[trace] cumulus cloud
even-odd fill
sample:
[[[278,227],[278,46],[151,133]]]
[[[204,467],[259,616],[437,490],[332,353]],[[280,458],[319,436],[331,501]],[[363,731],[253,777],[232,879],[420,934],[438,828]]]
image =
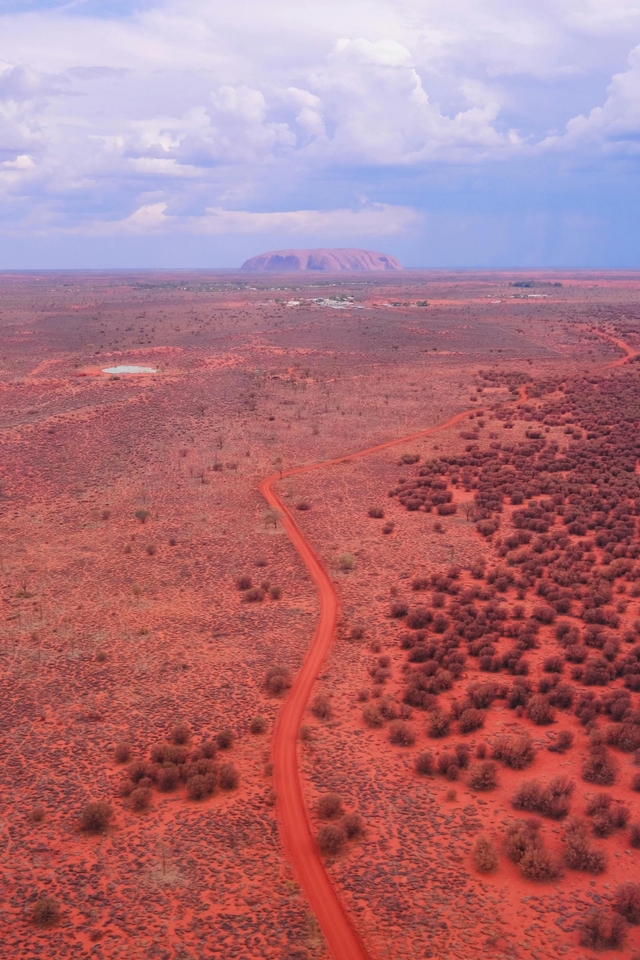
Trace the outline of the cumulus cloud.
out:
[[[79,16],[74,6],[0,15],[0,211],[11,210],[12,231],[37,219],[50,230],[97,230],[95,210],[100,209],[105,230],[139,234],[180,230],[239,233],[308,231],[357,230],[362,235],[414,229],[421,197],[407,198],[403,177],[436,170],[441,179],[452,169],[486,170],[545,157],[636,152],[640,122],[640,48],[634,49],[623,72],[631,37],[640,35],[640,1],[620,0],[446,0],[324,0],[323,5],[302,5],[296,0],[236,0],[235,5],[211,4],[209,0],[151,0],[129,16]],[[378,177],[377,205],[356,205],[364,180]]]

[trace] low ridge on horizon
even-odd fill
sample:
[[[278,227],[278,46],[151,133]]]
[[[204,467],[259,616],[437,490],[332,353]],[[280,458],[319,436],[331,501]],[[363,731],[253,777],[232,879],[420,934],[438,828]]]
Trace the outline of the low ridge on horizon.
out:
[[[354,248],[320,248],[311,250],[297,249],[271,251],[250,258],[243,263],[240,270],[251,272],[291,272],[314,271],[334,273],[349,272],[398,271],[404,269],[396,258],[379,252]]]

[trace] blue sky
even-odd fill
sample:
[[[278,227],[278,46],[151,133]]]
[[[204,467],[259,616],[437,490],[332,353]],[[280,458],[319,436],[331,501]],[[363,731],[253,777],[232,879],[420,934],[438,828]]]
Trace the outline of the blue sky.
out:
[[[305,0],[239,0],[224,4],[210,0],[70,0],[0,0],[0,268],[232,267],[262,250],[291,247],[360,246],[387,251],[411,267],[640,267],[640,0]]]

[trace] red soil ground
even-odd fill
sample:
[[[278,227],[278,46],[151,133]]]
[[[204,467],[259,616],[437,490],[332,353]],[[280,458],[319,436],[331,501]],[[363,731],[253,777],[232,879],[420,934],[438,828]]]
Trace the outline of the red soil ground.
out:
[[[405,655],[395,642],[400,625],[387,619],[390,587],[402,598],[407,576],[445,569],[453,559],[463,567],[493,550],[462,517],[443,518],[444,534],[385,495],[397,478],[399,449],[341,462],[346,453],[426,430],[473,406],[508,402],[509,388],[499,377],[479,379],[478,368],[548,380],[615,362],[621,351],[596,330],[634,345],[635,277],[533,277],[533,283],[561,280],[563,287],[510,288],[515,277],[410,275],[390,280],[299,282],[198,275],[3,276],[0,352],[2,475],[0,570],[3,590],[0,678],[6,720],[3,732],[3,923],[10,956],[322,957],[329,955],[307,897],[330,938],[332,933],[295,860],[289,864],[296,838],[314,849],[307,818],[286,818],[287,782],[296,785],[294,734],[307,697],[298,680],[285,700],[267,694],[264,675],[275,662],[296,675],[310,647],[319,610],[315,585],[278,522],[265,515],[259,482],[275,470],[334,460],[334,465],[277,481],[278,496],[288,508],[307,497],[312,509],[294,516],[329,575],[341,603],[337,638],[318,685],[331,694],[332,719],[303,718],[308,731],[298,745],[303,797],[312,811],[319,794],[332,788],[364,816],[366,832],[326,863],[344,922],[372,956],[585,955],[576,928],[590,893],[604,901],[635,865],[622,830],[597,843],[610,852],[607,872],[593,879],[569,871],[552,885],[527,882],[503,855],[495,875],[477,875],[468,853],[478,832],[500,834],[520,772],[501,770],[498,792],[472,796],[463,780],[419,779],[411,770],[416,750],[433,745],[418,724],[416,746],[402,749],[388,743],[388,728],[368,729],[355,693],[368,683],[376,642],[393,663],[386,689],[402,701]],[[118,786],[134,767],[112,760],[116,743],[129,740],[135,760],[151,761],[151,749],[181,720],[190,725],[192,764],[203,764],[201,744],[230,726],[235,742],[210,762],[213,779],[230,759],[240,775],[238,787],[189,800],[184,780],[168,794],[157,789],[158,766],[149,765],[151,807],[138,813]],[[80,830],[80,812],[88,799],[108,800],[116,813],[108,829],[94,836]],[[463,451],[457,427],[405,445],[408,452]],[[248,603],[234,582],[241,574],[282,589],[281,597]],[[33,925],[33,906],[47,893],[60,903],[60,921],[49,929]],[[113,379],[98,372],[119,362],[156,366],[156,376]],[[512,719],[498,700],[471,742],[486,740]],[[365,512],[380,500],[397,527],[386,538]],[[529,775],[548,780],[559,756],[540,751]],[[617,785],[610,790],[637,814],[637,794]],[[578,731],[576,748],[559,761],[579,766],[586,748]],[[341,573],[335,558],[345,549],[355,554],[355,570]],[[559,845],[563,827],[544,822],[546,843]],[[310,299],[350,296],[337,311]],[[279,840],[276,819],[302,831]],[[267,719],[266,733],[249,732],[256,713]],[[637,949],[636,928],[630,928],[622,955]],[[364,641],[349,639],[352,624],[364,623]],[[529,422],[516,420],[509,439],[523,436]],[[510,299],[531,292],[551,293],[549,299]],[[319,859],[305,860],[326,883]],[[487,432],[503,429],[487,415]],[[273,724],[275,769],[270,764]]]

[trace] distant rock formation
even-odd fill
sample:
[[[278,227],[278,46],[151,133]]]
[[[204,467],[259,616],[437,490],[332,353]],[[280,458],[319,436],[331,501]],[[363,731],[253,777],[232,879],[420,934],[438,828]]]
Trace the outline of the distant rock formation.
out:
[[[404,269],[398,260],[393,257],[377,252],[350,248],[338,249],[321,248],[312,250],[284,250],[268,252],[248,259],[241,267],[241,271],[283,273],[305,271],[319,271],[331,273],[366,271],[396,271]]]

